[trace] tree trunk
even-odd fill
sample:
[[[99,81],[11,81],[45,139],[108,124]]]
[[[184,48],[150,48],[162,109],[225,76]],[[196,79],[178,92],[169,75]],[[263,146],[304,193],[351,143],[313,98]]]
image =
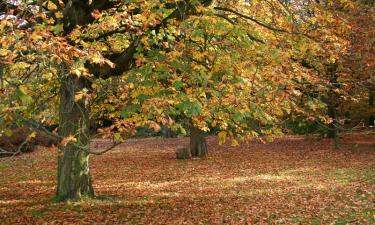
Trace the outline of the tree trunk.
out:
[[[190,148],[189,148],[185,146],[177,146],[176,151],[176,159],[181,160],[190,159],[192,158]]]
[[[333,121],[329,125],[327,133],[328,138],[333,138],[331,139],[337,138],[338,132],[337,114],[337,111],[334,103],[330,100],[330,101],[328,104],[328,115]]]
[[[166,126],[163,126],[161,132],[163,137],[166,138],[176,138],[177,136],[177,134],[170,128]]]
[[[370,88],[369,93],[369,108],[370,112],[369,119],[369,126],[371,127],[375,126],[375,116],[373,112],[374,112],[374,108],[375,94],[375,90],[371,90]]]
[[[192,157],[197,158],[203,158],[207,156],[208,155],[208,151],[207,144],[204,132],[203,132],[199,129],[193,126],[191,126],[190,131],[190,148],[192,156]]]
[[[94,197],[94,192],[91,180],[89,168],[89,143],[90,139],[89,120],[89,112],[87,99],[81,99],[75,102],[75,94],[79,91],[81,91],[89,86],[88,82],[85,79],[69,76],[61,82],[60,99],[60,116],[59,135],[63,138],[74,136],[77,141],[68,143],[66,146],[62,146],[59,153],[58,162],[57,189],[57,199],[61,201],[72,199],[76,200],[86,196],[87,197]]]
[[[327,104],[328,110],[328,116],[333,120],[331,124],[329,124],[329,129],[328,127],[327,134],[328,138],[332,138],[336,140],[337,142],[338,130],[339,126],[338,121],[337,111],[338,99],[339,97],[335,91],[336,88],[339,88],[337,72],[337,64],[333,64],[328,66],[327,70],[330,80],[330,91],[328,95],[328,100]]]

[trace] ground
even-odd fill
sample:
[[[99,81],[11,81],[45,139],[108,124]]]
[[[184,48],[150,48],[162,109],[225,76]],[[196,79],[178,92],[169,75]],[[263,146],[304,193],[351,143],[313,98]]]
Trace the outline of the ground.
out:
[[[265,145],[257,140],[239,147],[219,146],[215,137],[209,137],[208,141],[210,153],[208,159],[179,161],[175,159],[174,149],[179,145],[189,143],[187,138],[171,139],[160,139],[156,138],[135,140],[131,140],[105,155],[92,157],[91,166],[95,189],[99,199],[86,199],[79,202],[57,203],[53,202],[56,165],[56,151],[43,149],[11,159],[0,159],[0,224],[256,224],[375,224],[375,134],[365,135],[346,135],[340,142],[341,149],[335,149],[331,140],[291,136],[278,139]],[[94,141],[92,148],[103,148],[106,143],[102,141]]]

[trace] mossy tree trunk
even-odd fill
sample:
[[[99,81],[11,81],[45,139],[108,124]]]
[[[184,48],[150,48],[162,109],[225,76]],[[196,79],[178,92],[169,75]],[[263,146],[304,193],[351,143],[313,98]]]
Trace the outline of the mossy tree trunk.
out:
[[[87,99],[83,98],[75,102],[75,96],[77,92],[90,89],[90,83],[85,79],[69,75],[61,79],[60,90],[59,135],[62,139],[73,135],[77,141],[68,143],[66,146],[61,146],[59,150],[57,178],[57,191],[56,196],[58,200],[62,201],[70,199],[79,199],[83,197],[94,197],[94,192],[91,180],[89,166],[89,150],[90,134],[89,111]],[[77,25],[84,26],[92,22],[93,20],[91,13],[94,8],[94,4],[101,2],[104,4],[109,1],[78,1],[70,0],[66,2],[63,11],[63,19],[64,35],[68,35]],[[63,66],[61,72],[63,75],[68,67]]]
[[[59,133],[60,137],[65,138],[73,135],[77,141],[69,143],[65,146],[60,147],[59,151],[58,164],[57,187],[57,199],[61,201],[72,199],[79,199],[83,197],[94,197],[94,192],[91,180],[89,166],[89,143],[90,139],[89,120],[89,114],[88,103],[86,99],[81,99],[75,102],[75,94],[79,91],[81,91],[89,85],[87,81],[73,76],[69,76],[61,82],[60,99],[60,118]]]
[[[205,133],[199,129],[193,126],[191,126],[190,129],[190,148],[192,157],[197,158],[203,158],[207,156],[208,154],[207,142],[206,141]]]

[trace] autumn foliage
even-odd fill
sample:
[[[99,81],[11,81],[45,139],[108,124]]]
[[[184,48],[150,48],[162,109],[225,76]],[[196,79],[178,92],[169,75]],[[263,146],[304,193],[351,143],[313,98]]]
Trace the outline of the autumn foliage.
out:
[[[142,223],[213,223],[320,223],[345,221],[363,223],[373,223],[371,207],[373,182],[372,162],[375,90],[374,67],[374,5],[369,1],[339,0],[282,0],[165,0],[37,0],[8,0],[0,2],[0,154],[11,157],[0,162],[0,168],[5,170],[0,195],[6,198],[1,204],[14,204],[15,208],[3,207],[6,223],[22,223],[28,219],[40,223],[44,218],[60,223],[65,212],[73,222]],[[165,132],[179,138],[168,141],[155,139],[135,140],[135,136],[145,136],[143,132],[157,136]],[[31,151],[44,141],[52,147],[14,159],[19,153]],[[56,202],[85,201],[76,203],[54,204],[46,199],[54,190]],[[15,197],[16,193],[26,190],[29,184],[31,199]],[[25,173],[31,162],[34,167],[26,179],[10,172]],[[329,137],[320,142],[287,135],[303,134],[313,139]],[[23,207],[29,211],[16,218],[15,211]],[[96,198],[98,194],[116,196],[102,201]],[[95,210],[109,210],[109,215],[95,214]],[[31,158],[29,164],[21,165],[22,157]],[[44,201],[48,207],[34,203],[38,199]],[[355,135],[358,130],[367,134]],[[81,214],[82,222],[76,215]]]

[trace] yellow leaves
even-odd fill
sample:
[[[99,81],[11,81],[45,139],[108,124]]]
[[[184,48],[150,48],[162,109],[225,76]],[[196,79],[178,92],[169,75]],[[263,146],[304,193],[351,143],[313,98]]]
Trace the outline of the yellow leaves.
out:
[[[43,76],[46,80],[51,81],[53,79],[54,75],[52,72],[46,72],[48,73],[44,73]]]
[[[37,135],[38,134],[34,131],[28,135],[27,139],[30,140],[36,137]]]
[[[239,143],[235,138],[232,132],[222,131],[218,133],[219,143],[221,145],[225,144],[225,143],[227,139],[228,133],[231,141],[231,146],[234,147],[239,146]]]
[[[37,32],[32,32],[34,33],[31,33],[29,37],[32,42],[37,42],[43,40],[43,37],[41,33]]]
[[[86,93],[88,92],[84,90],[84,91],[77,92],[75,95],[75,101],[78,101],[85,98],[85,99],[89,99],[91,97],[90,94]]]
[[[6,49],[0,48],[0,57],[4,57],[8,55],[9,51]]]
[[[110,67],[113,68],[115,68],[116,65],[108,59],[104,58],[100,53],[97,53],[95,54],[90,57],[89,56],[89,61],[95,64],[103,65],[106,64]]]
[[[24,70],[30,68],[31,65],[25,62],[16,62],[18,63],[14,63],[11,67],[11,70]]]
[[[87,68],[83,67],[78,67],[80,68],[72,68],[74,69],[70,70],[70,74],[74,75],[78,77],[85,76],[92,76],[89,72]]]
[[[238,141],[234,138],[232,138],[231,141],[231,145],[232,147],[236,147],[240,145]]]
[[[196,127],[202,131],[207,132],[211,131],[210,130],[210,128],[209,128],[207,123],[206,123],[204,115],[204,112],[202,112],[202,115],[196,116],[192,118],[191,117],[192,123],[193,125],[194,123],[194,127]]]
[[[51,1],[48,1],[47,4],[47,9],[51,11],[57,10],[57,8],[56,4]]]
[[[103,57],[102,58],[100,54],[95,54],[97,55],[92,56],[90,59],[91,62],[95,64],[104,64]]]
[[[196,52],[192,52],[194,58],[198,60],[202,60],[206,58],[205,57],[210,53],[208,52],[204,52],[194,51]]]
[[[225,143],[226,141],[227,136],[227,132],[226,131],[222,131],[218,133],[219,143],[221,145]]]
[[[121,134],[122,133],[116,132],[113,136],[114,141],[117,142],[123,142],[124,140]]]
[[[320,116],[319,118],[324,124],[328,124],[327,125],[332,123],[333,122],[332,118],[331,118],[327,116]]]
[[[196,10],[198,13],[202,13],[206,11],[207,9],[205,6],[200,4],[200,6],[199,4],[196,8]]]
[[[67,137],[66,137],[61,141],[60,145],[65,147],[66,146],[70,143],[74,143],[77,142],[77,138],[72,135],[71,135]]]

